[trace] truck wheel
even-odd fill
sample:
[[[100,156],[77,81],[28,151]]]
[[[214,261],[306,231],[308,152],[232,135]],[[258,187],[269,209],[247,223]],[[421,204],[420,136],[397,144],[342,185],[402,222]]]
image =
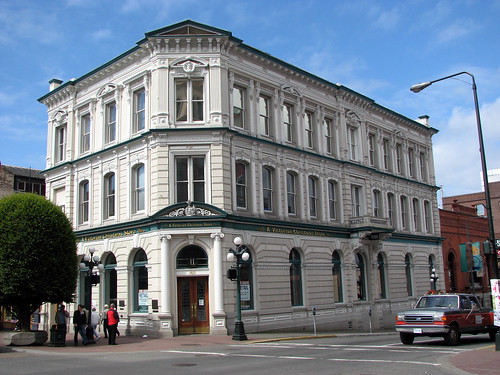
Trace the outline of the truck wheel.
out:
[[[446,344],[451,346],[455,346],[459,343],[460,339],[460,333],[457,326],[456,325],[452,325],[449,330],[444,336],[444,340]]]
[[[405,345],[411,345],[414,341],[414,335],[410,333],[405,333],[401,332],[400,334],[400,338],[401,342]]]

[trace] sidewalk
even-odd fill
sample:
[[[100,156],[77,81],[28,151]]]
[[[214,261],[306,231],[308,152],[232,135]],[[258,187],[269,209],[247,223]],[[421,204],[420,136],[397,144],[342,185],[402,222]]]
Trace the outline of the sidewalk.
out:
[[[65,347],[49,347],[48,345],[24,347],[20,346],[6,346],[0,340],[0,354],[8,352],[25,352],[32,351],[53,352],[70,354],[75,353],[120,353],[144,351],[173,350],[206,347],[239,343],[243,344],[247,343],[294,340],[301,339],[313,339],[329,337],[337,337],[343,335],[364,335],[354,333],[344,334],[340,333],[324,334],[314,336],[307,333],[247,333],[248,341],[233,341],[232,336],[216,335],[186,335],[169,338],[155,338],[132,336],[121,336],[116,338],[117,346],[108,345],[107,339],[103,337],[94,344],[83,346],[80,339],[78,347],[73,345],[73,335],[68,334]],[[478,350],[466,351],[458,354],[448,359],[449,365],[472,374],[483,375],[498,375],[500,367],[500,351],[495,351],[494,343]],[[385,335],[392,333],[372,333],[371,335]]]

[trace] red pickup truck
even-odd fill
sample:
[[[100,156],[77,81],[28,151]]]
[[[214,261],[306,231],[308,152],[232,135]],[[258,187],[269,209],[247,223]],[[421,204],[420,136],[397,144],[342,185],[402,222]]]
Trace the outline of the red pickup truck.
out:
[[[408,345],[413,343],[415,336],[442,336],[448,345],[456,345],[459,343],[461,334],[470,334],[489,333],[491,339],[495,340],[495,335],[499,327],[494,326],[493,312],[482,308],[476,296],[468,294],[438,294],[422,296],[412,310],[404,311],[397,314],[395,328],[400,334],[401,343]]]

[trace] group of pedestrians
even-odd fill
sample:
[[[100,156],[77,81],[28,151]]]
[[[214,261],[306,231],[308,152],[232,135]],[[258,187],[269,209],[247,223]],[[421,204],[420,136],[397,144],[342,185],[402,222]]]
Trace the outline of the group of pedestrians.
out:
[[[92,337],[97,341],[101,338],[97,331],[97,327],[101,321],[103,325],[104,337],[108,339],[108,345],[116,345],[116,336],[120,334],[118,330],[119,315],[113,302],[110,306],[106,305],[105,304],[102,316],[97,312],[95,307],[93,307],[90,316],[90,323],[92,330]],[[89,342],[87,335],[88,320],[87,313],[82,304],[79,304],[73,315],[74,335],[74,346],[78,345],[78,334],[81,336],[83,345],[86,346]],[[63,329],[66,333],[67,327],[67,322],[69,318],[69,314],[65,309],[64,305],[60,305],[55,318],[58,329]]]

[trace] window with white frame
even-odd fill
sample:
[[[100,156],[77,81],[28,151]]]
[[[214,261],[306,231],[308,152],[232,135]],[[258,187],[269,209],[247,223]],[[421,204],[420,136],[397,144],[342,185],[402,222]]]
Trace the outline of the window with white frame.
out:
[[[362,215],[361,208],[361,186],[351,185],[351,199],[352,217],[359,217]]]
[[[286,140],[287,142],[294,143],[295,141],[295,129],[293,111],[293,106],[289,104],[285,103],[282,108],[284,126],[285,130]]]
[[[336,140],[333,126],[333,122],[331,119],[325,118],[323,122],[324,123],[325,131],[326,153],[330,155],[335,155],[336,153],[336,146],[335,142]]]
[[[132,189],[133,193],[132,202],[132,212],[135,213],[145,210],[145,169],[144,164],[139,164],[132,169]]]
[[[368,137],[368,148],[369,164],[374,167],[376,164],[376,138],[374,134],[369,134]]]
[[[245,90],[242,88],[234,86],[232,94],[233,98],[233,122],[235,127],[243,129],[246,128],[246,122],[245,115],[246,117],[245,102],[246,98],[245,97]]]
[[[401,225],[402,229],[408,229],[408,201],[407,197],[402,195],[400,198]]]
[[[414,174],[415,170],[414,169],[415,162],[414,157],[414,150],[413,148],[409,148],[408,151],[408,172],[410,177],[415,177]]]
[[[314,131],[313,114],[310,112],[305,112],[304,115],[304,124],[306,135],[306,147],[310,149],[314,149],[315,146],[314,141]]]
[[[80,147],[81,153],[84,153],[89,151],[90,150],[91,140],[91,121],[90,114],[86,114],[81,117],[81,132]]]
[[[194,156],[179,156],[175,157],[175,174],[176,178],[175,182],[176,186],[175,193],[175,199],[176,203],[190,201],[201,202],[205,202],[205,188],[206,184],[205,177],[205,157],[200,155]]]
[[[417,231],[421,231],[420,220],[420,213],[419,200],[416,198],[415,197],[412,201],[413,221],[413,226],[416,232]]]
[[[112,102],[107,104],[105,108],[105,143],[107,144],[116,141],[116,127],[117,123],[116,112],[116,102]]]
[[[428,201],[424,201],[424,214],[425,230],[427,233],[431,233],[432,232],[432,228],[431,209],[430,202]]]
[[[55,147],[55,159],[56,163],[64,161],[66,158],[67,136],[67,126],[65,123],[64,125],[57,127],[55,133],[55,140],[56,138]]]
[[[380,191],[378,190],[373,190],[373,199],[372,197],[373,203],[372,201],[373,209],[373,216],[376,217],[381,217],[381,207]]]
[[[104,178],[104,220],[115,216],[115,196],[116,192],[115,187],[115,173],[107,173]]]
[[[263,167],[262,172],[262,184],[263,204],[263,208],[265,212],[273,212],[273,170],[269,167]]]
[[[383,162],[384,170],[389,170],[391,169],[390,165],[391,161],[390,154],[390,144],[388,139],[384,139],[382,143],[383,157]]]
[[[145,129],[145,121],[146,123],[145,112],[146,105],[145,100],[145,89],[141,89],[134,92],[133,97],[133,132],[135,133]]]
[[[288,214],[291,215],[296,215],[296,175],[291,172],[287,172],[287,200]]]
[[[328,181],[328,190],[329,208],[329,212],[330,220],[338,220],[338,191],[337,182],[332,180]]]
[[[395,207],[394,202],[394,196],[392,193],[388,193],[387,196],[387,212],[390,226],[395,226],[394,217],[394,211]]]
[[[87,223],[89,220],[89,200],[90,196],[89,191],[89,180],[84,180],[79,185],[79,224]]]
[[[349,126],[347,130],[347,141],[348,145],[349,157],[352,161],[357,159],[357,128],[350,126]]]
[[[317,217],[317,181],[315,177],[310,176],[308,179],[309,204],[309,213],[310,217],[314,218]]]
[[[176,122],[199,122],[204,120],[204,83],[203,78],[196,78],[191,79],[183,78],[181,79],[176,79],[175,83],[176,117]]]
[[[396,147],[396,169],[398,174],[402,174],[402,146],[401,144],[397,144]]]
[[[419,163],[420,175],[420,179],[423,181],[427,181],[427,175],[426,166],[427,166],[425,154],[424,152],[420,152],[419,157]]]
[[[261,135],[267,136],[271,136],[270,119],[270,99],[264,96],[260,96],[258,101],[259,105],[259,130]]]
[[[235,166],[236,180],[236,203],[238,208],[247,208],[247,165],[241,162],[237,162]]]

